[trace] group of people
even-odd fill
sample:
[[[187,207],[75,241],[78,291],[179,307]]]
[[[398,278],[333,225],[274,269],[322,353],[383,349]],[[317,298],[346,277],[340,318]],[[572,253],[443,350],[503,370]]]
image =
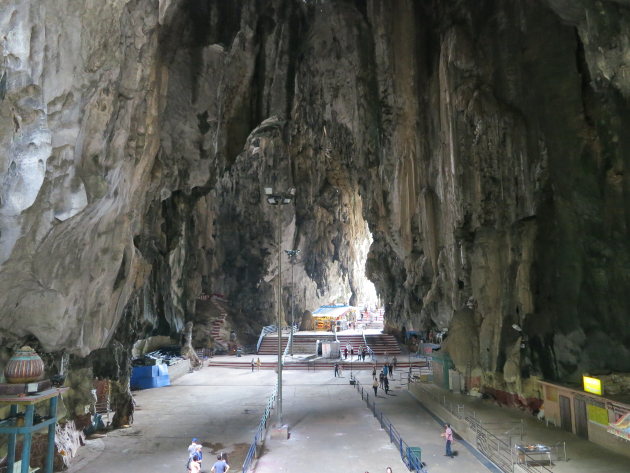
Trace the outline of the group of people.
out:
[[[186,465],[188,471],[192,473],[201,473],[201,465],[203,460],[202,445],[197,438],[193,438],[191,443],[188,448],[188,459]],[[217,456],[217,460],[213,465],[211,469],[211,473],[227,473],[230,467],[227,461],[227,454],[221,453]]]
[[[254,372],[254,370],[256,367],[258,371],[260,371],[261,363],[261,361],[259,357],[258,357],[256,361],[253,357],[251,360],[251,371]]]
[[[395,357],[392,362],[386,362],[383,366],[377,377],[376,364],[373,367],[372,375],[373,377],[373,382],[372,387],[373,387],[375,396],[377,396],[377,391],[379,387],[384,390],[387,395],[389,391],[389,378],[393,378],[393,374],[397,361]]]
[[[368,348],[361,345],[356,353],[357,355],[357,361],[362,360],[360,361],[365,361],[365,359],[368,354]],[[344,359],[347,360],[348,356],[349,353],[351,357],[351,362],[354,357],[355,353],[354,347],[350,346],[346,346],[343,351]]]

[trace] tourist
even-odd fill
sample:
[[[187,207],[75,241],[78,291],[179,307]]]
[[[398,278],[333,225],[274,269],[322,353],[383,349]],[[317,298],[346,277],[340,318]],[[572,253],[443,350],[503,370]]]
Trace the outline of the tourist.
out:
[[[255,361],[253,357],[251,360],[251,371],[254,372],[255,365]]]
[[[382,390],[384,386],[384,380],[383,382],[384,376],[383,371],[379,372],[379,386]]]
[[[441,437],[445,438],[446,442],[445,449],[445,456],[450,456],[448,457],[453,458],[453,453],[451,447],[453,440],[453,433],[449,423],[444,425],[445,430],[441,435]]]
[[[375,398],[377,395],[377,391],[379,384],[376,377],[374,377],[373,380],[373,387]]]
[[[217,455],[217,462],[212,466],[211,471],[213,473],[227,473],[230,467],[229,466],[225,461],[222,454]]]
[[[348,348],[346,348],[348,347],[344,348],[344,359],[348,360],[347,359],[348,353]]]
[[[374,379],[376,376],[376,364],[373,365],[373,370],[372,375]]]
[[[196,453],[198,444],[198,439],[193,437],[191,443],[188,448],[188,453],[189,457],[193,456]]]
[[[202,449],[202,445],[203,444],[199,443],[197,445],[197,450],[194,456],[195,460],[199,465],[199,469],[201,470],[201,466],[203,457]]]
[[[397,358],[395,355],[393,358],[393,368],[396,368],[397,364]]]
[[[387,377],[385,376],[383,380],[384,385],[384,389],[386,393],[387,394],[388,394],[389,388],[389,382]]]
[[[337,377],[339,376],[339,364],[337,363],[335,363],[334,368],[334,376]]]
[[[200,473],[201,471],[201,461],[198,450],[196,450],[189,458],[187,464],[187,468],[189,472],[194,473]],[[198,445],[199,450],[201,447],[201,445]]]
[[[354,354],[354,349],[355,348],[351,347],[350,352],[351,357],[351,361],[353,360]]]
[[[390,362],[389,367],[389,374],[390,378],[394,379],[393,378],[393,367],[394,367],[393,363]]]
[[[258,356],[256,364],[257,366],[257,370],[260,371],[261,365],[261,361],[259,357]]]

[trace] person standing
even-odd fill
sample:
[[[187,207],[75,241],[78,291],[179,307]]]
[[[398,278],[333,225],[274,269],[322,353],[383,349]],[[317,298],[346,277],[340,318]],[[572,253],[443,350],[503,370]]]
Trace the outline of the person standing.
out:
[[[453,433],[449,423],[444,425],[445,431],[440,435],[446,440],[445,451],[445,456],[450,456],[448,457],[453,458],[453,454],[451,446],[452,446],[453,438]]]
[[[393,358],[393,368],[396,368],[397,366],[397,358],[395,355]]]
[[[252,358],[251,361],[251,371],[254,372],[255,362],[254,358]]]
[[[373,370],[372,375],[374,379],[376,376],[376,364],[373,365]]]
[[[213,473],[227,473],[230,467],[229,466],[223,459],[223,457],[220,453],[217,457],[217,462],[212,466],[211,471]]]
[[[203,444],[199,443],[197,445],[197,450],[194,456],[195,461],[197,462],[199,466],[199,470],[201,471],[202,462],[203,460],[202,445]]]
[[[348,353],[348,349],[346,346],[344,349],[344,359],[348,360],[347,359]]]
[[[200,473],[201,471],[201,464],[199,459],[198,452],[196,452],[191,456],[189,457],[187,465],[187,468],[190,473]]]
[[[377,395],[377,391],[379,383],[378,382],[376,376],[374,376],[373,378],[373,382],[372,386],[374,391],[375,398]]]
[[[189,457],[191,457],[197,452],[198,440],[197,438],[192,438],[191,444],[189,445],[188,449],[188,453]]]
[[[389,377],[393,379],[393,363],[390,362],[389,367]]]
[[[388,394],[389,388],[389,381],[387,377],[385,376],[383,380],[384,388],[386,394]]]
[[[334,376],[337,377],[338,377],[339,373],[339,364],[337,363],[335,363],[334,368]]]

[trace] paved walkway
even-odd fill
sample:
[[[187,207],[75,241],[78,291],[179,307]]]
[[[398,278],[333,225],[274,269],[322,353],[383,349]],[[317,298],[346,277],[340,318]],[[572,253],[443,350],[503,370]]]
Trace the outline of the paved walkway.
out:
[[[288,440],[269,439],[265,445],[266,453],[260,458],[256,467],[256,473],[298,472],[303,473],[339,472],[374,473],[385,472],[386,466],[391,466],[394,473],[407,472],[396,447],[389,442],[389,435],[362,400],[358,390],[348,382],[350,374],[346,371],[343,378],[334,378],[332,370],[329,374],[288,372],[285,377],[284,404],[284,420],[290,426],[291,436]],[[464,444],[456,443],[457,456],[453,459],[444,456],[444,440],[440,437],[441,425],[426,410],[419,408],[417,401],[403,387],[398,379],[390,384],[391,390],[389,396],[379,389],[376,405],[392,422],[405,441],[411,446],[420,446],[422,450],[422,459],[431,473],[462,471],[469,473],[486,473],[490,471]],[[355,374],[359,382],[372,394],[371,373],[363,371]]]
[[[105,473],[136,472],[140,473],[185,472],[186,449],[193,436],[203,440],[204,463],[202,471],[209,472],[217,452],[227,452],[234,472],[238,472],[275,382],[276,374],[271,370],[252,371],[241,369],[208,367],[184,376],[169,387],[136,392],[138,406],[133,427],[111,432],[105,437],[89,441],[69,471],[85,473]],[[388,465],[397,473],[407,472],[396,449],[355,388],[349,384],[350,373],[346,371],[343,378],[335,378],[331,371],[284,371],[284,420],[290,427],[290,439],[268,438],[256,468],[256,473],[320,473],[324,472],[357,473],[382,473]],[[444,456],[441,421],[449,419],[449,414],[424,391],[415,394],[424,401],[422,406],[398,378],[392,384],[392,391],[387,396],[380,390],[376,405],[392,422],[408,445],[422,447],[422,458],[431,473],[462,471],[468,473],[483,473],[496,470],[463,441],[457,441],[453,448],[459,454],[453,459]],[[529,439],[544,442],[555,439],[566,439],[569,462],[556,463],[553,473],[630,473],[630,461],[593,444],[554,428],[548,429],[529,416],[535,427],[528,426]],[[495,406],[487,402],[462,396],[452,398],[453,403],[463,403],[479,417],[503,421],[523,417],[524,413]],[[358,379],[371,393],[371,371],[354,372]]]
[[[630,473],[630,458],[617,454],[594,443],[580,438],[559,428],[552,425],[547,425],[528,413],[520,410],[501,407],[490,401],[459,394],[454,394],[431,385],[413,384],[410,392],[437,416],[455,425],[461,426],[460,433],[466,435],[466,422],[451,414],[451,410],[457,413],[457,405],[462,406],[464,416],[473,416],[485,423],[492,431],[492,424],[522,423],[524,427],[525,437],[522,441],[517,437],[512,438],[512,443],[519,443],[552,445],[565,443],[566,449],[567,461],[554,461],[550,471],[554,473]],[[470,442],[474,443],[473,439],[469,438]]]

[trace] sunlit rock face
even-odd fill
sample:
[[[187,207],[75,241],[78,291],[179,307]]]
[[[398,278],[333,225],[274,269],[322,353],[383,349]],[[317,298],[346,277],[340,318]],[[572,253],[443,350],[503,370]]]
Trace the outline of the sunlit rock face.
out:
[[[0,70],[0,167],[2,174],[0,217],[0,322],[4,345],[34,335],[46,351],[68,350],[83,355],[108,345],[113,336],[120,343],[149,334],[176,335],[191,318],[199,295],[219,293],[228,298],[243,332],[252,336],[275,318],[279,248],[302,250],[294,266],[282,255],[283,315],[288,320],[292,278],[297,314],[326,302],[362,302],[367,296],[362,258],[373,235],[366,271],[386,305],[388,326],[393,329],[453,328],[447,344],[459,369],[472,369],[488,383],[514,391],[525,390],[521,380],[532,375],[568,379],[590,369],[630,369],[630,329],[627,324],[630,256],[628,241],[628,113],[629,1],[543,0],[538,2],[502,1],[211,1],[107,1],[32,5],[16,1],[5,2],[0,19],[3,30]],[[273,207],[264,202],[264,186],[298,189],[294,205]]]

